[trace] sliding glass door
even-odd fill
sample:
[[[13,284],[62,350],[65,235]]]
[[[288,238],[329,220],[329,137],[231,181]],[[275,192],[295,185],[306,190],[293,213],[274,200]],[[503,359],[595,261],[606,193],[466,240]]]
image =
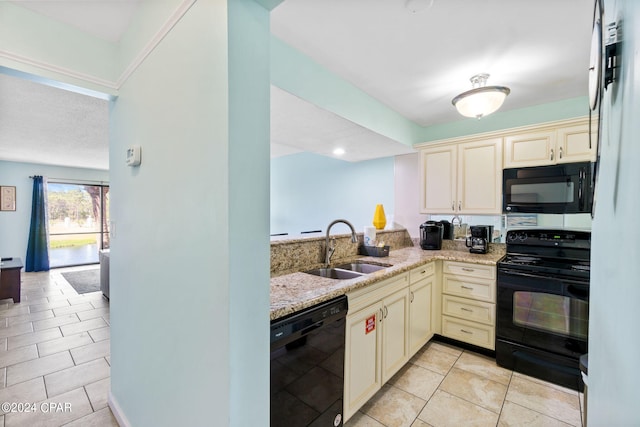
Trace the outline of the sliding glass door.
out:
[[[49,237],[49,255],[51,268],[58,267],[98,263],[98,250],[109,248],[108,214],[109,210],[109,187],[105,185],[96,185],[49,182],[47,187],[48,193]]]

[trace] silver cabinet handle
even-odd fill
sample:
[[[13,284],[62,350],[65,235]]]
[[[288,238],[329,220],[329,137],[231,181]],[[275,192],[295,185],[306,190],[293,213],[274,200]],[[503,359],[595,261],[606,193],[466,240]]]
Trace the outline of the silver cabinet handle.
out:
[[[563,149],[561,146],[559,149],[559,158],[562,159],[563,157]]]
[[[414,299],[414,292],[410,292],[410,303],[413,303]]]
[[[386,305],[384,308],[384,318],[386,319],[388,315],[388,308]]]
[[[463,267],[462,270],[464,271],[471,272],[476,271],[472,268]]]
[[[452,211],[455,211],[455,201],[452,201]]]
[[[463,289],[472,290],[475,288],[471,287],[470,287],[462,285],[461,288]]]
[[[458,211],[461,211],[462,209],[462,205],[461,201],[459,201],[458,206]]]
[[[471,312],[472,314],[473,310],[463,307],[460,308],[462,311]]]
[[[382,322],[384,317],[383,313],[383,309],[381,307],[380,312],[380,317],[379,315],[380,322]]]
[[[462,332],[468,334],[473,334],[473,332],[462,329],[459,330]]]
[[[554,159],[554,151],[552,148],[550,151],[550,160],[553,161]]]

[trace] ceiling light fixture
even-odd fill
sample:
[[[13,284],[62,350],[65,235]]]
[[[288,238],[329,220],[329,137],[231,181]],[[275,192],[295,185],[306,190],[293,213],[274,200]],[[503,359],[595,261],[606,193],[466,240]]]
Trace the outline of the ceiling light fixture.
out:
[[[345,150],[342,148],[336,148],[333,150],[333,154],[337,156],[341,156],[345,154]]]
[[[510,92],[509,88],[502,86],[485,86],[490,74],[481,73],[470,78],[473,89],[462,93],[452,99],[452,103],[457,109],[460,114],[466,117],[474,117],[479,119],[494,112],[500,108],[506,97]]]

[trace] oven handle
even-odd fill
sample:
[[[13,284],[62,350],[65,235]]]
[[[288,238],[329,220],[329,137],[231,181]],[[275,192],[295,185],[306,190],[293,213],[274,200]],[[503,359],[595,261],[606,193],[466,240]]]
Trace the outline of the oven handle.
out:
[[[584,196],[585,192],[584,189],[586,173],[584,168],[580,168],[579,173],[579,182],[578,186],[579,196],[578,194],[579,208],[580,212],[584,211]]]

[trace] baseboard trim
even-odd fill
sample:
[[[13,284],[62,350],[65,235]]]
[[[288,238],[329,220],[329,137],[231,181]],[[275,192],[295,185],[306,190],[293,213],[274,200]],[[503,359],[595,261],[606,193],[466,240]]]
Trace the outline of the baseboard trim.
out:
[[[111,391],[109,391],[108,398],[108,405],[117,421],[120,427],[132,427],[125,415],[121,408],[116,399],[113,395]]]

